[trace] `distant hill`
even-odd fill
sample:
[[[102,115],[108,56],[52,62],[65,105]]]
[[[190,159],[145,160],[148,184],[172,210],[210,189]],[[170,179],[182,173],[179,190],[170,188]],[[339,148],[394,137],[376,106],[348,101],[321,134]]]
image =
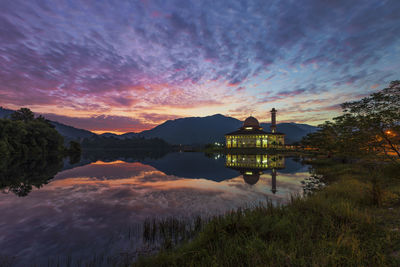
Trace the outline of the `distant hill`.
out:
[[[317,130],[317,127],[309,125],[304,124],[288,123],[279,123],[281,124],[277,124],[277,131],[280,132],[285,133],[285,143],[289,144],[300,141],[302,137]],[[270,131],[270,123],[261,123],[261,128],[262,126],[264,130],[268,132]]]
[[[0,108],[0,118],[7,118],[14,112],[13,110],[5,109],[1,107]]]
[[[64,137],[64,141],[67,143],[72,140],[81,140],[84,138],[88,138],[96,136],[96,134],[86,130],[77,128],[53,121],[50,121],[51,124],[54,125],[56,130]],[[6,118],[10,116],[14,111],[0,107],[0,118]]]
[[[77,128],[53,121],[49,122],[54,125],[57,131],[63,136],[64,136],[65,141],[68,142],[72,140],[81,140],[84,138],[89,138],[97,136],[97,135],[89,131],[82,129]]]
[[[146,138],[153,137],[161,138],[172,144],[203,144],[215,142],[222,142],[224,139],[224,134],[235,130],[242,125],[242,122],[233,118],[224,116],[220,114],[216,114],[216,115],[204,117],[196,117],[182,118],[173,120],[169,120],[161,124],[150,130],[139,133],[139,135]]]
[[[166,121],[162,124],[150,130],[139,133],[139,135],[146,138],[153,137],[158,137],[172,144],[203,144],[217,142],[224,142],[224,136],[225,134],[236,130],[242,126],[242,122],[234,118],[217,114],[212,116],[202,117],[192,117]],[[305,124],[287,123],[282,123],[277,125],[278,131],[286,134],[285,141],[289,144],[295,142],[300,141],[302,137],[317,130],[317,127]],[[261,123],[261,127],[266,131],[269,132],[270,123]]]
[[[105,137],[113,137],[119,139],[126,139],[138,137],[139,135],[140,134],[131,132],[119,135],[112,133],[107,133],[109,132],[101,134],[100,135],[100,136]]]
[[[100,135],[100,136],[105,137],[112,137],[116,138],[121,139],[121,136],[113,133],[107,133],[109,132],[101,134]]]
[[[148,138],[160,138],[171,144],[180,144],[185,145],[204,144],[218,142],[224,142],[224,134],[237,130],[243,123],[237,119],[219,114],[203,117],[191,117],[169,120],[149,130],[138,133],[126,133],[121,135],[117,135],[112,133],[105,133],[99,136],[108,137],[112,137],[122,139],[141,137]],[[300,141],[302,137],[317,130],[317,127],[305,124],[287,123],[281,123],[277,125],[277,130],[286,134],[285,141],[288,145],[294,142]],[[79,129],[56,122],[51,122],[66,140],[80,140],[84,138],[96,137],[97,135],[87,130]],[[5,117],[10,115],[14,111],[0,108],[0,117]],[[265,131],[269,131],[270,123],[260,123]]]

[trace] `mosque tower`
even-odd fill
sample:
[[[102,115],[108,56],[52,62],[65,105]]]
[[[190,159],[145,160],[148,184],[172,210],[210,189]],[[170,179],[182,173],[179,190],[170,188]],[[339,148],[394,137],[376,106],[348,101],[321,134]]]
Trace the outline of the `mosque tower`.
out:
[[[271,124],[270,128],[272,133],[276,133],[276,116],[277,110],[274,108],[272,108],[271,113]]]

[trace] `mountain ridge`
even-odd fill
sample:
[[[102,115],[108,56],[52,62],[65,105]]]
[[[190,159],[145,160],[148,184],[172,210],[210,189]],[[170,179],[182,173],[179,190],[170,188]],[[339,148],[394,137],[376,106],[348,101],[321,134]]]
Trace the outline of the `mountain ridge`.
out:
[[[188,117],[165,121],[151,129],[142,131],[138,133],[130,132],[119,135],[111,133],[105,133],[98,135],[87,130],[77,128],[54,121],[50,121],[60,133],[67,141],[74,140],[81,140],[85,138],[90,138],[98,136],[105,137],[111,137],[120,139],[131,138],[160,138],[171,144],[178,145],[198,145],[217,142],[224,142],[224,134],[234,131],[241,127],[243,122],[235,118],[222,115],[223,114],[215,114],[203,117]],[[300,141],[302,137],[317,130],[317,127],[305,124],[299,124],[292,122],[290,123],[281,123],[277,124],[278,131],[285,133],[285,142],[289,144]],[[14,111],[6,109],[0,107],[0,117],[7,117]],[[260,123],[260,125],[265,131],[269,132],[270,123]]]

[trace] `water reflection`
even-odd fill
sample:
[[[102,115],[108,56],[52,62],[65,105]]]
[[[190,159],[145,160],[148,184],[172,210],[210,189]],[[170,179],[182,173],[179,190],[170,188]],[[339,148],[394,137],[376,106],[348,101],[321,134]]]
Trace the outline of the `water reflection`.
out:
[[[63,171],[59,172],[50,182],[39,189],[33,189],[28,196],[21,198],[13,194],[0,194],[0,201],[0,258],[4,255],[15,256],[15,266],[30,266],[26,263],[35,263],[39,266],[47,264],[48,258],[72,257],[72,261],[79,259],[88,259],[100,253],[106,257],[133,252],[141,246],[141,232],[134,236],[130,230],[133,225],[140,225],[147,218],[163,218],[173,216],[180,217],[219,214],[237,207],[256,204],[269,198],[273,203],[284,204],[290,195],[302,192],[301,181],[308,176],[307,167],[291,158],[266,158],[273,170],[260,166],[251,166],[250,162],[257,163],[258,158],[253,156],[241,161],[249,165],[228,167],[228,164],[234,157],[206,157],[201,153],[171,153],[159,158],[136,158],[132,157],[104,158],[100,160],[93,156],[89,159],[83,155],[81,164],[71,165],[67,160]],[[275,194],[271,194],[271,188],[276,190],[276,179],[277,175],[279,180],[279,189]],[[261,156],[260,162],[266,159]],[[252,171],[258,172],[255,176]]]
[[[275,154],[259,154],[255,155],[243,154],[236,154],[232,155],[227,153],[226,160],[226,167],[242,170],[243,169],[248,169],[252,170],[256,169],[260,170],[271,169],[281,169],[285,168],[285,158],[283,155]]]
[[[248,184],[253,185],[257,183],[265,170],[271,170],[271,191],[274,195],[277,191],[277,187],[276,183],[277,175],[277,169],[285,169],[285,159],[284,155],[274,154],[251,155],[245,154],[234,155],[228,154],[226,157],[226,167],[237,170],[242,174],[244,181]]]
[[[34,187],[39,188],[46,184],[62,169],[63,163],[61,158],[53,157],[51,158],[42,158],[22,160],[14,160],[0,164],[0,190],[4,193],[12,193],[20,197],[25,197],[31,192]]]

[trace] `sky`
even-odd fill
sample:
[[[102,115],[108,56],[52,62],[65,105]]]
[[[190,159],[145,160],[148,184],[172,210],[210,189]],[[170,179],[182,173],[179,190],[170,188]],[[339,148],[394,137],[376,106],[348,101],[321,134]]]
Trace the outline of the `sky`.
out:
[[[263,122],[269,121],[271,107],[278,109],[278,122],[294,122],[315,125],[341,114],[340,103],[359,99],[384,88],[393,80],[400,79],[400,0],[257,0],[253,1],[211,0],[161,0],[69,1],[0,0],[0,106],[12,109],[27,107],[53,120],[99,133],[107,132],[122,133],[149,129],[167,120],[185,117],[214,115],[218,113],[243,120],[250,114]]]

